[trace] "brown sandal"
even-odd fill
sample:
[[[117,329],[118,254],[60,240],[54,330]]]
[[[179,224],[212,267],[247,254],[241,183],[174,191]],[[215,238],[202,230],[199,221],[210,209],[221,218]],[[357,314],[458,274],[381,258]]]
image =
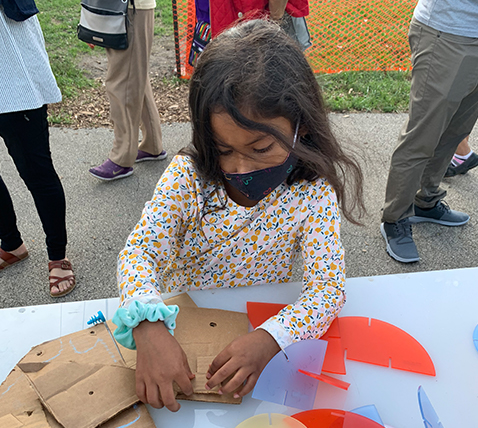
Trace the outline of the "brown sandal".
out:
[[[8,267],[9,267],[26,259],[29,255],[28,251],[26,251],[18,256],[16,256],[11,253],[7,252],[0,248],[0,258],[4,261],[0,263],[0,272]]]
[[[55,276],[49,275],[50,284],[50,293],[51,297],[60,297],[65,295],[71,292],[75,288],[76,284],[76,278],[74,274],[73,274],[62,277]],[[50,273],[52,269],[57,268],[64,270],[71,270],[72,272],[72,267],[71,263],[67,260],[61,260],[57,261],[50,261],[48,267]],[[71,285],[65,290],[61,292],[53,294],[51,291],[52,287],[56,286],[58,289],[59,283],[65,281],[69,281]],[[73,279],[73,282],[71,283],[70,279]],[[52,283],[51,280],[55,280]]]

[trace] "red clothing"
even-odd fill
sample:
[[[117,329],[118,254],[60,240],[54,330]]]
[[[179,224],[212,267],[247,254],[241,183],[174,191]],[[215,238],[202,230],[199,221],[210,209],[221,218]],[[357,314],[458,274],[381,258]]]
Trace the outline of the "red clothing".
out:
[[[209,0],[210,9],[211,29],[212,37],[214,37],[228,27],[238,20],[259,18],[269,14],[268,7],[268,0]],[[286,6],[286,12],[293,17],[303,17],[309,14],[308,0],[289,0]]]

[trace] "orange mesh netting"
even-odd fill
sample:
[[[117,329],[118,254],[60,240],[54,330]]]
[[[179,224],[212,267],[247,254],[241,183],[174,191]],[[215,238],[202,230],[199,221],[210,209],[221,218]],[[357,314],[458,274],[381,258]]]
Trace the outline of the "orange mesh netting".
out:
[[[306,17],[313,46],[306,50],[306,55],[313,70],[317,73],[334,73],[342,71],[376,71],[407,70],[411,69],[410,54],[408,43],[408,29],[417,0],[309,0],[310,15]],[[192,41],[195,23],[195,9],[194,0],[173,0],[177,69],[178,77],[189,78],[193,69],[188,63],[188,57]]]
[[[314,72],[334,73],[341,71],[352,71],[407,70],[411,68],[410,53],[408,42],[408,29],[417,0],[412,0],[309,0],[310,15],[306,18],[313,46],[306,50],[306,54]]]
[[[176,73],[178,77],[189,79],[192,74],[193,68],[188,62],[189,54],[193,38],[196,20],[195,9],[195,4],[194,0],[172,0],[173,19],[176,57]]]

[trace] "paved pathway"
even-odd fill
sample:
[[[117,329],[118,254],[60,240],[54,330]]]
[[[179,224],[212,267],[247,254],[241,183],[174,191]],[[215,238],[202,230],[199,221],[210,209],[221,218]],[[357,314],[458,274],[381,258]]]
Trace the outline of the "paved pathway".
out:
[[[67,253],[77,273],[78,288],[68,296],[58,299],[51,298],[47,291],[47,257],[41,225],[30,194],[19,177],[3,144],[0,144],[0,172],[10,191],[15,205],[20,229],[31,256],[24,263],[0,273],[0,308],[114,297],[117,293],[115,279],[116,259],[129,233],[139,219],[143,205],[152,195],[156,183],[173,155],[190,141],[190,124],[165,124],[163,130],[165,147],[170,155],[166,161],[141,163],[135,166],[135,173],[129,178],[111,182],[101,182],[93,178],[86,170],[100,163],[107,157],[113,135],[110,129],[78,130],[51,128],[51,143],[53,158],[67,195],[67,221],[69,244]],[[332,114],[331,118],[337,135],[356,151],[364,168],[366,204],[369,211],[362,228],[343,221],[342,238],[346,251],[347,275],[351,277],[459,268],[478,266],[478,168],[465,175],[445,180],[443,185],[449,191],[446,199],[452,208],[465,211],[471,215],[471,221],[465,227],[451,228],[430,224],[421,224],[414,227],[414,235],[422,260],[417,264],[404,265],[394,261],[385,253],[385,245],[379,230],[381,210],[390,156],[405,118],[405,114]],[[472,134],[471,145],[478,149],[478,138]],[[300,279],[300,269],[295,270],[294,280]]]

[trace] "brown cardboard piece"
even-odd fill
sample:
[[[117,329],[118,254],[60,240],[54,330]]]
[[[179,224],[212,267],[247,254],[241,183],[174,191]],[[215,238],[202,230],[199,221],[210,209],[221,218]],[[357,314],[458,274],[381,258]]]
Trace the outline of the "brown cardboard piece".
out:
[[[123,358],[119,355],[114,340],[102,324],[35,346],[22,359],[0,387],[0,427],[57,428],[61,427],[50,412],[67,428],[93,427],[103,423],[102,428],[111,428],[135,422],[134,428],[149,428],[156,427],[143,403],[132,404],[136,402],[133,369],[136,363],[136,352],[118,345]],[[208,366],[222,349],[235,338],[248,332],[247,314],[219,310],[198,308],[186,293],[167,300],[166,304],[178,304],[181,309],[178,315],[175,336],[187,354],[189,364],[196,377],[193,381],[194,395],[187,397],[179,391],[177,399],[229,403],[240,403],[242,399],[234,399],[231,394],[218,395],[217,390],[209,391],[204,388]],[[69,415],[75,415],[72,420],[61,412],[64,407]],[[90,401],[95,404],[85,412],[85,407]],[[116,327],[108,321],[111,331]],[[75,374],[79,382],[74,382]],[[44,411],[41,401],[48,411]]]
[[[189,397],[179,392],[176,399],[229,403],[234,404],[241,404],[242,398],[234,398],[232,394],[217,395],[218,388],[209,391],[205,389],[207,369],[217,355],[235,338],[248,332],[248,319],[246,314],[242,313],[221,310],[187,307],[182,307],[177,318],[177,326],[175,330],[175,337],[187,355],[189,365],[192,371],[196,375],[192,382],[194,394]]]
[[[26,375],[30,379],[35,390],[46,408],[64,428],[75,427],[93,428],[110,419],[139,401],[135,393],[135,370],[126,367],[102,365],[80,364],[73,362],[52,362],[45,363],[44,367],[37,371],[33,381],[28,370],[34,366],[25,367],[19,364],[20,369],[23,369]],[[72,403],[82,403],[76,406]]]
[[[30,385],[29,381],[21,370],[16,365],[0,387],[0,427],[5,428],[18,428],[16,427],[40,428],[49,427],[47,420],[40,401],[36,393]]]

